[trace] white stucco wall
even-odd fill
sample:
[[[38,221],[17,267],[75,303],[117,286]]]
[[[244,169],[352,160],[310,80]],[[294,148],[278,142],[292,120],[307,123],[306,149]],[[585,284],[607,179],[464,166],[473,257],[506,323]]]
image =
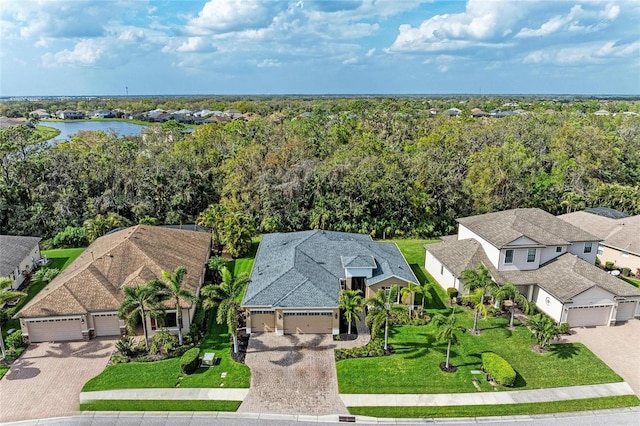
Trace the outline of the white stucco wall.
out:
[[[575,255],[591,264],[595,264],[595,260],[597,255],[598,241],[592,241],[592,248],[590,253],[584,253],[585,242],[578,242],[571,244],[568,248],[568,252],[569,252]]]
[[[467,228],[460,224],[458,232],[458,240],[470,239],[474,239],[480,243],[484,250],[488,258],[496,268],[498,268],[500,259],[500,250],[494,246],[489,242],[483,238],[479,236]]]
[[[572,298],[573,302],[571,306],[599,305],[605,304],[612,304],[614,300],[614,295],[611,293],[599,287],[593,287],[582,293]]]
[[[567,246],[550,246],[551,247],[546,247],[539,249],[540,255],[540,264],[543,264],[567,252]],[[561,252],[556,252],[556,247],[561,247]]]
[[[538,309],[544,312],[555,320],[555,321],[560,322],[562,317],[563,304],[553,296],[545,291],[543,288],[538,287],[537,295],[534,301]]]
[[[498,269],[500,271],[507,271],[518,270],[522,271],[527,270],[533,270],[538,269],[540,262],[540,249],[535,247],[536,253],[535,262],[527,262],[529,248],[511,248],[509,249],[502,249],[500,252],[500,265]],[[505,259],[507,250],[514,250],[513,262],[510,264],[505,263]]]
[[[626,267],[630,268],[632,273],[636,273],[636,272],[640,267],[640,256],[629,252],[624,252],[614,248],[602,245],[603,254],[599,256],[599,257],[603,266],[607,261],[614,262],[615,267],[620,268]]]
[[[452,287],[456,288],[460,292],[462,292],[459,280],[436,258],[427,250],[425,261],[425,269],[429,272],[442,288],[446,290],[447,288]]]

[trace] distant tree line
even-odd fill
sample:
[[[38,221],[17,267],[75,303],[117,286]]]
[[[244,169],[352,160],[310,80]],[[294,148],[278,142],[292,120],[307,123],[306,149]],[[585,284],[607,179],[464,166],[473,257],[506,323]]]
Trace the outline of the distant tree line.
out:
[[[640,118],[628,116],[601,116],[571,112],[545,112],[544,103],[530,105],[531,112],[500,119],[431,115],[423,98],[384,98],[310,99],[286,98],[271,100],[245,101],[243,108],[262,115],[255,120],[202,125],[189,135],[156,126],[140,136],[119,138],[103,132],[81,132],[70,141],[49,147],[38,141],[33,129],[20,126],[0,130],[0,233],[52,237],[69,227],[83,227],[98,236],[114,214],[124,223],[180,224],[198,221],[246,244],[246,234],[321,228],[386,236],[435,236],[453,233],[457,217],[519,207],[538,207],[555,214],[596,206],[609,206],[630,214],[640,214]],[[626,102],[628,109],[639,109],[635,102]],[[465,108],[478,105],[467,99]]]

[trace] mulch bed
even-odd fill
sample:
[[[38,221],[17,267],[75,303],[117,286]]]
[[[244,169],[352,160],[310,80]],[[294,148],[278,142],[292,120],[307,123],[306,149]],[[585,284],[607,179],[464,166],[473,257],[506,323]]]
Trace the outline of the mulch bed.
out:
[[[444,363],[440,363],[439,368],[444,372],[450,373],[454,373],[457,371],[457,367],[454,366],[450,364],[448,368],[446,366],[446,362],[442,362]]]
[[[230,352],[232,359],[237,362],[241,363],[245,363],[246,354],[249,341],[249,334],[238,334],[238,353],[233,353],[233,344],[231,345]]]

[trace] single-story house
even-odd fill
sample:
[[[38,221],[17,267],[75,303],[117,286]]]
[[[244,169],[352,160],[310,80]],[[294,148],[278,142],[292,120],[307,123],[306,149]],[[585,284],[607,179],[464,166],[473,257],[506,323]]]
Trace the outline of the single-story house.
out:
[[[598,247],[597,254],[603,266],[607,262],[613,262],[615,268],[629,268],[633,274],[640,270],[640,215],[630,216],[613,209],[599,207],[557,216],[561,219],[597,236],[601,240]]]
[[[568,323],[573,327],[603,325],[609,325],[632,319],[639,314],[640,290],[595,266],[596,249],[599,238],[540,209],[515,209],[458,219],[459,227],[458,234],[442,238],[442,243],[426,244],[425,268],[444,289],[452,287],[463,293],[465,284],[461,277],[464,270],[475,269],[481,264],[488,269],[493,280],[499,285],[510,282],[542,311],[559,323]]]
[[[10,287],[15,290],[19,288],[29,274],[38,266],[41,256],[39,245],[41,238],[37,237],[0,235],[0,277],[7,277],[14,281]]]
[[[16,314],[20,321],[23,336],[31,342],[81,340],[87,340],[95,336],[119,336],[125,333],[125,322],[117,317],[117,312],[124,298],[122,287],[143,285],[154,279],[162,279],[161,271],[173,272],[178,266],[185,266],[187,271],[182,286],[198,295],[204,279],[205,265],[210,253],[211,235],[207,233],[142,225],[138,225],[105,235],[97,239],[58,276]],[[165,302],[166,316],[162,324],[151,318],[145,319],[151,336],[162,325],[177,334],[177,325],[175,321],[175,307],[171,301]],[[188,332],[195,310],[191,303],[185,302],[181,304],[183,318],[183,331]]]
[[[245,311],[247,319],[247,332],[274,332],[279,335],[302,333],[339,334],[339,293],[341,289],[361,290],[363,297],[373,296],[380,289],[389,289],[392,285],[406,286],[408,282],[419,282],[395,243],[373,241],[369,235],[318,230],[267,234],[262,238],[251,274],[251,279],[241,304]]]

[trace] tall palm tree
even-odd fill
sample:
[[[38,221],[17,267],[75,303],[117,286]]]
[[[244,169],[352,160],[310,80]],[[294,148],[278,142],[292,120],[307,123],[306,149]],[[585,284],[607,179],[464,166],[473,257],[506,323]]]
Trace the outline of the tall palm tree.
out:
[[[531,306],[530,302],[518,291],[515,285],[509,282],[505,282],[499,289],[495,291],[494,296],[496,299],[499,306],[506,300],[511,301],[510,310],[510,320],[509,327],[513,327],[515,308],[515,304],[517,303],[521,305],[524,312],[528,314],[530,312]]]
[[[161,272],[164,279],[165,280],[161,282],[164,287],[164,291],[168,298],[172,299],[175,303],[176,309],[176,322],[178,329],[179,345],[183,346],[182,321],[182,310],[180,306],[180,301],[187,301],[193,303],[195,303],[197,299],[196,295],[191,291],[186,289],[181,288],[183,279],[187,272],[186,267],[182,266],[178,266],[172,274],[164,270]]]
[[[388,290],[379,289],[375,296],[364,299],[364,303],[368,308],[367,322],[370,324],[372,338],[375,338],[378,330],[384,325],[384,350],[387,351],[388,347],[388,328],[389,320],[396,317],[408,322],[408,315],[406,306],[396,303],[399,291],[399,287],[395,285]]]
[[[491,278],[489,270],[483,265],[479,264],[477,268],[462,271],[461,276],[464,281],[464,288],[471,293],[479,289],[481,294],[480,303],[483,304],[486,296],[492,294],[493,290],[497,287],[496,283]],[[473,331],[477,333],[478,329],[477,327],[480,310],[476,309],[474,320]]]
[[[479,333],[479,330],[477,326],[477,320],[481,314],[485,320],[489,311],[487,306],[484,302],[484,295],[483,290],[479,288],[472,292],[465,293],[462,298],[464,302],[469,303],[473,306],[474,312],[474,326],[471,332]]]
[[[406,303],[411,300],[411,296],[417,295],[421,296],[421,306],[423,312],[424,310],[425,300],[432,301],[431,288],[431,283],[428,282],[422,285],[420,284],[416,284],[412,282],[408,282],[407,286],[401,289],[401,295],[403,303]]]
[[[245,272],[234,277],[227,267],[221,269],[222,281],[219,285],[210,284],[202,288],[201,294],[204,298],[202,304],[204,309],[209,309],[217,306],[217,311],[216,322],[220,324],[227,323],[229,333],[233,337],[234,353],[238,352],[237,332],[239,323],[238,318],[240,307],[240,297],[245,287],[250,281],[249,275]]]
[[[344,313],[344,317],[348,324],[348,329],[347,334],[351,334],[351,326],[354,319],[359,321],[360,317],[359,313],[362,312],[362,301],[361,290],[341,290],[339,296],[339,307]]]
[[[164,285],[158,280],[154,280],[144,285],[133,287],[124,286],[122,289],[125,297],[118,311],[118,318],[124,319],[130,332],[134,334],[137,320],[140,319],[143,327],[145,342],[145,346],[148,350],[148,332],[146,322],[147,314],[151,317],[157,318],[164,314],[165,311],[162,304]]]
[[[11,289],[11,286],[14,280],[4,277],[0,277],[0,305],[3,305],[7,302],[14,299],[18,298],[22,298],[28,295],[23,292],[16,291]],[[4,343],[4,339],[0,331],[0,350],[2,354],[3,358],[6,357],[6,353]],[[4,319],[6,314],[6,310],[4,305],[0,314],[0,330],[4,323]]]
[[[436,326],[438,331],[436,335],[436,338],[441,341],[446,341],[448,342],[445,366],[446,371],[450,369],[450,351],[452,344],[457,344],[459,339],[457,332],[464,332],[464,328],[456,326],[456,319],[453,310],[450,315],[446,316],[442,314],[435,314],[432,321]]]

